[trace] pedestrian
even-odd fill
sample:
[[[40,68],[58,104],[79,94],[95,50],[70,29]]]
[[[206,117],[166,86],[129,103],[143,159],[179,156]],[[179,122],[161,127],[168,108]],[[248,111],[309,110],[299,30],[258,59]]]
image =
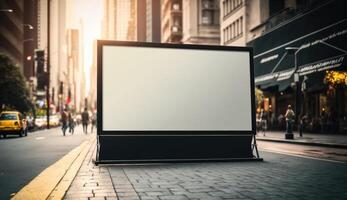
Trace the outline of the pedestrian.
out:
[[[97,117],[96,113],[94,113],[92,117],[91,124],[92,122],[91,127],[91,132],[93,132],[93,128],[95,127],[96,129]]]
[[[74,130],[75,125],[74,118],[71,112],[69,112],[68,117],[69,130],[69,134],[70,132],[73,136]]]
[[[261,127],[261,131],[263,132],[263,136],[265,136],[265,133],[267,129],[267,118],[266,114],[262,108],[260,113]]]
[[[301,114],[299,118],[300,122],[299,120],[299,134],[301,138],[303,136],[303,132],[305,128],[306,124],[308,118],[307,115],[305,115]]]
[[[67,109],[64,109],[61,114],[62,129],[63,135],[64,137],[66,132],[68,121],[68,116]]]
[[[87,108],[85,108],[83,113],[82,114],[82,121],[83,131],[86,135],[87,134],[87,130],[89,121],[89,114]]]
[[[286,133],[292,134],[293,133],[293,129],[292,125],[294,121],[295,114],[291,107],[291,105],[288,105],[288,106],[287,110],[285,114],[286,124]]]
[[[322,108],[322,111],[320,117],[320,121],[321,133],[326,133],[327,131],[327,126],[328,116],[325,110],[325,108]]]

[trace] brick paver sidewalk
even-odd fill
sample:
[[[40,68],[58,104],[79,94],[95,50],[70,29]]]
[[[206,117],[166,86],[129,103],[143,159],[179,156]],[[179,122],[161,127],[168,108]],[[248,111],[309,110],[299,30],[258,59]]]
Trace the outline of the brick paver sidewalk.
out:
[[[93,166],[92,159],[95,155],[95,148],[92,147],[64,199],[83,199],[87,200],[100,199],[139,200],[203,199],[207,200],[238,199],[315,199],[347,199],[347,164],[330,162],[270,153],[260,152],[265,162],[228,162],[167,164],[137,165],[107,165]]]
[[[83,199],[97,200],[99,199],[103,200],[108,199],[117,199],[117,196],[115,192],[108,168],[95,166],[92,161],[93,158],[95,158],[96,148],[96,142],[94,142],[83,163],[78,173],[66,194],[64,199],[74,200]]]

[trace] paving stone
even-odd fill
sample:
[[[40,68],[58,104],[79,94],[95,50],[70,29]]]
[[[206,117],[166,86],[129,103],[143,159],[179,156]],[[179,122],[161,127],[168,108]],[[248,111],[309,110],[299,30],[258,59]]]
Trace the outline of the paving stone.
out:
[[[149,200],[182,199],[204,199],[208,200],[227,199],[258,199],[262,200],[275,199],[313,199],[317,200],[334,199],[347,199],[347,168],[345,164],[334,163],[315,160],[262,152],[265,162],[235,162],[186,164],[182,163],[178,164],[152,165],[126,166],[95,166],[85,161],[66,195],[65,199],[72,196],[73,192],[81,192],[78,194],[90,194],[88,191],[97,193],[101,195],[113,194],[115,198],[129,200],[134,199]],[[85,183],[87,187],[82,187]],[[98,186],[94,186],[96,182]]]

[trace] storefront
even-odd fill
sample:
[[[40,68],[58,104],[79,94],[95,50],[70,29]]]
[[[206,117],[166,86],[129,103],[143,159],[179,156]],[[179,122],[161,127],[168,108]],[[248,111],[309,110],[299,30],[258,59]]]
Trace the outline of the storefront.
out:
[[[344,9],[346,6],[346,1],[334,0],[301,14],[296,16],[274,28],[269,32],[250,42],[249,45],[254,47],[255,85],[264,92],[265,98],[261,106],[266,113],[266,118],[268,122],[268,127],[274,129],[284,129],[284,115],[287,107],[289,104],[293,105],[298,120],[304,117],[306,131],[330,133],[347,133],[347,84],[346,80],[347,62],[347,18]]]

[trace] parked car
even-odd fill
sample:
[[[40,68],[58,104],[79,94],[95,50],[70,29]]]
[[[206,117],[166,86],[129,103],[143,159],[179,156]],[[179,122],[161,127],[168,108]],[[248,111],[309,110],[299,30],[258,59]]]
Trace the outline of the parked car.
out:
[[[45,128],[47,124],[46,116],[37,116],[35,120],[35,126],[40,129],[41,128]]]
[[[60,125],[60,116],[58,115],[54,115],[50,116],[50,126],[55,126],[55,127]]]
[[[35,126],[40,129],[41,128],[46,128],[47,126],[47,116],[37,116],[35,120]],[[50,118],[50,122],[49,122],[51,127],[56,127],[60,125],[60,116],[58,115],[51,115]]]
[[[20,137],[25,136],[27,136],[27,122],[26,120],[20,112],[14,111],[5,111],[0,113],[0,135],[4,135],[2,136],[5,137],[9,134],[16,134],[20,136]]]

